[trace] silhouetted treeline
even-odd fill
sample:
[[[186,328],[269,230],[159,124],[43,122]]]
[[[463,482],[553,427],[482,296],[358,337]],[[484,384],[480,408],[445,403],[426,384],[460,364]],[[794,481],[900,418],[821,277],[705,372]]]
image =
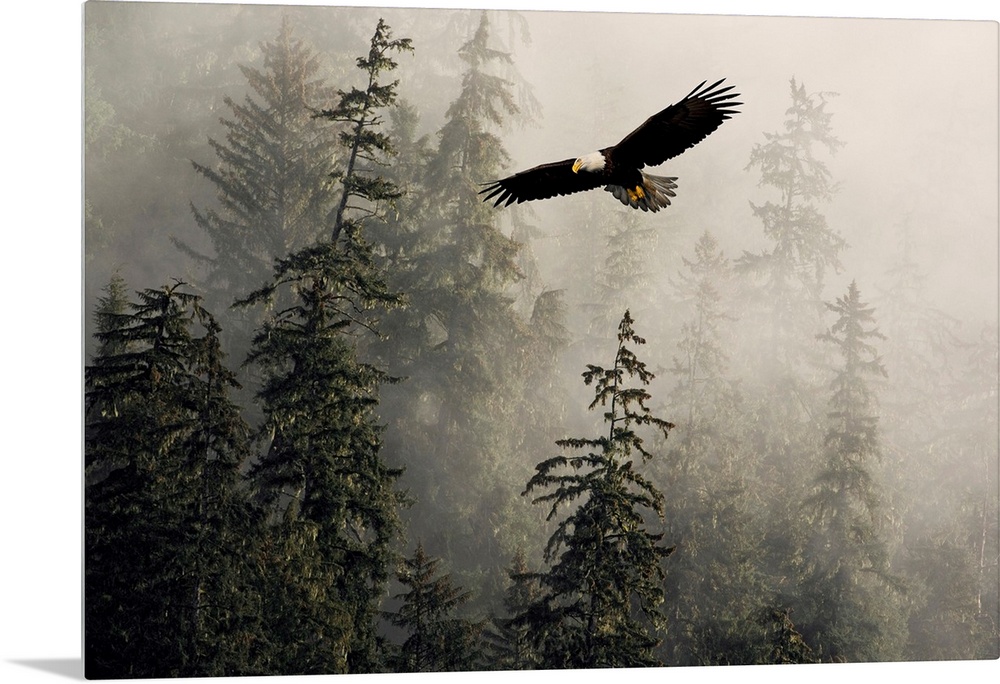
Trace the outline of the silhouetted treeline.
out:
[[[408,38],[370,11],[343,11],[332,39],[285,11],[261,36],[249,7],[217,6],[195,28],[154,6],[90,3],[86,28],[88,351],[85,380],[85,664],[91,678],[381,672],[998,658],[997,343],[995,322],[970,333],[924,301],[920,266],[904,243],[880,293],[857,281],[831,296],[826,288],[848,244],[823,214],[837,190],[825,161],[841,147],[828,95],[792,79],[787,117],[744,149],[747,171],[760,177],[743,230],[761,234],[764,249],[731,257],[711,226],[689,245],[598,193],[578,196],[563,225],[546,225],[526,206],[497,210],[479,200],[480,183],[505,174],[510,160],[502,140],[537,111],[516,65],[516,42],[529,25],[514,14],[455,12],[444,28],[412,18]],[[557,233],[574,265],[570,291],[551,287],[532,241]],[[135,250],[147,225],[172,234],[160,263]],[[127,68],[160,80],[114,78],[120,58],[139,44],[145,57]],[[437,84],[433,104],[401,97],[407,78]],[[679,270],[665,275],[652,247],[668,243],[682,255]],[[460,36],[450,57],[436,43],[420,73],[411,66],[434,37]],[[151,177],[138,197],[112,192],[128,174]],[[502,16],[510,43],[496,37]],[[149,115],[184,112],[176,122]]]

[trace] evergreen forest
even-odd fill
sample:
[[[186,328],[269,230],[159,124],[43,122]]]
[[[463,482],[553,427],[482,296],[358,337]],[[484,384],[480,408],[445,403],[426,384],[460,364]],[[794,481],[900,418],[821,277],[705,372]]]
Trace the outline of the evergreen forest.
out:
[[[550,69],[537,55],[573,48],[550,14],[528,12],[89,2],[84,11],[84,661],[87,678],[199,677],[997,659],[1000,655],[998,484],[998,334],[996,293],[980,288],[972,264],[947,286],[934,257],[949,258],[937,236],[996,231],[996,205],[955,217],[897,201],[907,174],[840,163],[860,134],[846,80],[833,85],[789,55],[781,72],[757,74],[711,49],[654,76],[623,71],[586,50]],[[603,190],[499,209],[481,199],[482,185],[529,166],[605,147],[701,82],[724,77],[741,93],[741,112],[677,162],[678,197],[657,215],[628,209]],[[553,82],[592,105],[550,111]],[[975,150],[960,124],[950,127],[955,151]]]

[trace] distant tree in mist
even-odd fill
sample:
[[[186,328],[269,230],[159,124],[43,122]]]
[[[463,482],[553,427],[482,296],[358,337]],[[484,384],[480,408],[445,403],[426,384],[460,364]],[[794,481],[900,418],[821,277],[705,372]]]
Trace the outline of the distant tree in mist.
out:
[[[120,273],[114,273],[103,290],[104,294],[98,299],[94,314],[94,334],[97,339],[98,345],[95,358],[111,357],[124,352],[128,347],[128,340],[119,335],[109,334],[119,327],[128,316],[129,304],[127,283]],[[105,410],[101,407],[97,410]]]
[[[694,258],[682,257],[684,268],[673,282],[677,297],[690,311],[689,317],[680,324],[680,340],[670,371],[676,383],[668,403],[677,414],[684,417],[684,427],[681,431],[686,441],[696,441],[700,438],[710,438],[713,419],[723,417],[736,397],[731,382],[726,376],[730,356],[726,349],[728,337],[724,328],[736,320],[725,297],[732,279],[731,265],[713,235],[706,230],[694,245]]]
[[[903,654],[906,616],[901,597],[902,582],[890,567],[890,547],[877,477],[877,466],[882,456],[875,383],[887,375],[874,343],[884,338],[875,325],[874,310],[862,301],[857,285],[852,281],[845,295],[827,307],[838,316],[835,324],[819,338],[833,345],[841,357],[831,387],[822,463],[803,508],[812,532],[804,553],[800,623],[803,635],[824,661],[880,661],[900,659]]]
[[[886,468],[886,495],[898,518],[907,517],[907,533],[915,537],[925,534],[941,520],[941,507],[947,507],[952,490],[941,486],[941,477],[947,477],[946,471],[934,472],[931,464],[935,463],[939,436],[950,433],[953,400],[940,390],[953,385],[958,366],[954,352],[962,345],[960,322],[945,311],[930,305],[931,294],[926,274],[915,258],[915,237],[907,218],[900,231],[896,257],[885,274],[877,301],[881,328],[887,337],[881,348],[887,372],[892,379],[881,396],[882,415],[880,421],[885,444]]]
[[[757,619],[770,597],[764,572],[765,558],[756,454],[745,445],[746,409],[735,382],[728,376],[727,329],[736,321],[724,296],[732,279],[732,267],[713,236],[706,230],[695,244],[693,257],[682,257],[684,268],[672,281],[678,302],[689,312],[680,324],[680,338],[669,372],[675,383],[665,405],[677,423],[669,443],[663,445],[664,455],[653,467],[653,480],[663,491],[670,536],[678,548],[666,570],[669,624],[664,646],[664,661],[676,665],[743,664],[762,662],[767,639]]]
[[[994,659],[1000,656],[1000,542],[1000,501],[997,497],[1000,461],[1000,407],[997,402],[1000,373],[1000,347],[996,323],[981,326],[976,340],[970,344],[963,374],[960,379],[958,424],[963,428],[964,445],[957,450],[960,455],[968,455],[970,466],[979,474],[969,479],[979,484],[967,493],[963,508],[975,541],[976,572],[978,583],[976,598],[977,631],[980,641],[976,657]]]
[[[92,67],[85,68],[84,77],[84,174],[93,186],[100,187],[98,179],[111,179],[122,173],[134,172],[134,166],[142,156],[158,145],[156,139],[133,129],[121,120],[121,116],[112,103],[107,100]],[[85,257],[88,267],[95,265],[100,254],[116,249],[116,243],[122,240],[123,225],[127,222],[121,206],[103,202],[96,191],[88,185],[92,190],[85,195],[83,208],[86,243]]]
[[[263,67],[239,66],[252,92],[241,104],[227,96],[224,101],[232,116],[220,120],[227,132],[225,141],[208,140],[218,159],[213,166],[193,161],[194,169],[216,187],[219,207],[204,209],[192,206],[194,218],[211,245],[211,254],[179,240],[177,245],[207,267],[205,284],[223,307],[254,289],[268,277],[274,260],[309,245],[328,229],[328,218],[337,196],[330,178],[338,161],[333,153],[336,130],[312,115],[330,99],[333,91],[317,75],[320,69],[319,56],[294,37],[291,23],[285,18],[274,41],[261,44]]]
[[[648,309],[657,308],[653,294],[655,283],[650,261],[657,244],[660,228],[642,221],[643,216],[626,208],[601,206],[598,210],[597,227],[604,235],[603,263],[595,264],[595,272],[587,280],[594,299],[583,306],[589,315],[587,335],[596,345],[613,340],[606,332],[614,329],[620,319],[620,312],[626,308],[637,311],[639,316]],[[588,235],[586,241],[593,242],[592,236]]]
[[[259,634],[252,567],[255,519],[241,486],[240,468],[250,456],[248,429],[228,395],[236,385],[232,373],[225,368],[214,319],[180,283],[139,292],[137,301],[123,305],[123,281],[114,279],[97,311],[98,352],[86,370],[86,428],[85,457],[88,480],[85,492],[85,659],[88,678],[199,676],[248,673],[254,666],[248,643]]]
[[[548,519],[555,519],[564,507],[568,515],[559,521],[545,551],[549,569],[535,574],[542,594],[527,606],[513,624],[527,626],[544,668],[635,667],[659,664],[654,654],[665,619],[662,612],[664,574],[660,563],[674,550],[660,545],[662,534],[648,531],[647,515],[662,518],[663,495],[636,468],[637,457],[643,464],[653,457],[635,428],[646,426],[665,436],[673,425],[651,413],[645,403],[651,398],[644,387],[654,378],[630,347],[646,342],[634,332],[631,316],[626,312],[618,328],[618,347],[612,367],[589,366],[583,377],[586,385],[595,385],[595,396],[589,408],[603,407],[607,434],[596,438],[569,438],[557,441],[560,447],[588,452],[583,455],[558,456],[539,462],[523,493],[536,495],[532,502],[550,505]],[[633,378],[639,381],[636,387],[628,383]]]
[[[172,250],[168,241],[174,225],[189,235],[191,197],[203,195],[187,159],[199,154],[208,132],[218,120],[215,110],[221,97],[239,75],[233,61],[251,53],[256,39],[243,32],[237,5],[199,5],[197,22],[187,14],[156,3],[90,3],[83,5],[84,73],[83,121],[85,253],[88,277],[84,283],[87,309],[92,307],[104,282],[116,270],[131,279],[155,283],[166,282],[184,266],[184,256]],[[209,302],[219,319],[224,313]]]
[[[953,351],[952,377],[936,389],[942,425],[929,436],[930,446],[921,469],[936,486],[916,489],[915,510],[908,516],[924,523],[913,535],[905,555],[905,565],[916,584],[908,657],[924,659],[996,658],[1000,649],[1000,604],[998,597],[998,564],[1000,537],[997,508],[998,428],[998,351],[996,325],[984,325],[975,339],[962,341]]]
[[[791,102],[782,132],[764,134],[766,142],[753,147],[747,169],[758,168],[761,174],[759,186],[777,189],[779,197],[759,205],[751,203],[754,215],[761,221],[764,234],[773,246],[758,253],[746,253],[735,262],[738,271],[748,276],[754,285],[750,295],[759,308],[764,335],[765,371],[794,372],[798,357],[804,357],[805,342],[818,328],[823,309],[825,276],[830,269],[840,270],[839,255],[847,245],[838,232],[829,227],[817,204],[831,199],[837,187],[819,151],[834,155],[844,144],[832,131],[832,114],[826,109],[831,93],[810,93],[793,78],[790,83]]]
[[[897,256],[886,272],[879,299],[880,327],[889,337],[882,347],[891,381],[882,396],[886,483],[882,493],[894,524],[905,530],[905,544],[893,558],[909,580],[908,600],[911,607],[908,623],[907,659],[938,660],[996,657],[996,609],[983,611],[982,592],[996,596],[996,573],[982,563],[985,558],[996,558],[996,537],[996,404],[981,399],[996,395],[996,372],[985,357],[967,366],[965,357],[969,350],[959,319],[930,304],[932,292],[925,271],[916,260],[916,237],[908,216],[900,229]]]
[[[422,545],[418,544],[412,556],[403,560],[396,576],[405,591],[393,597],[401,602],[397,610],[387,612],[387,617],[392,624],[404,630],[407,638],[392,651],[388,660],[394,672],[430,672],[475,670],[477,666],[477,642],[480,626],[458,615],[458,609],[469,600],[471,594],[455,584],[450,574],[439,575],[440,559],[427,556]]]
[[[801,548],[809,531],[798,508],[817,466],[824,428],[824,365],[828,351],[814,339],[824,328],[824,286],[828,272],[840,270],[840,255],[847,245],[838,231],[829,225],[820,207],[833,198],[838,187],[825,161],[845,145],[833,131],[833,116],[828,108],[832,93],[812,93],[793,78],[790,82],[790,103],[781,131],[764,134],[764,142],[753,145],[747,170],[759,170],[759,185],[773,196],[760,204],[750,203],[754,215],[760,222],[768,246],[757,253],[745,252],[733,262],[734,273],[742,279],[734,303],[740,310],[740,340],[729,349],[731,362],[742,382],[747,431],[743,439],[757,457],[756,473],[764,528],[768,532],[761,550],[768,556],[766,564],[781,582],[773,589],[784,596],[776,607],[783,609],[796,592],[786,579],[794,576]]]

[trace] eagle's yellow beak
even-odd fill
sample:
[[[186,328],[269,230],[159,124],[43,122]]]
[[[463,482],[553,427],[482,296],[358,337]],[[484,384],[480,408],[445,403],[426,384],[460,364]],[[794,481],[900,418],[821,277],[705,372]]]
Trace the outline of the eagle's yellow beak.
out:
[[[575,173],[577,173],[582,165],[582,159],[578,159],[573,163],[572,170]]]

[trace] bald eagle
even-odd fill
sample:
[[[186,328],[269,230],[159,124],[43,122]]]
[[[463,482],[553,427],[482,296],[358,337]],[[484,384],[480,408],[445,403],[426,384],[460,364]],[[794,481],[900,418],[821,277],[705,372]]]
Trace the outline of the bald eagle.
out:
[[[675,197],[676,177],[655,176],[641,171],[644,166],[655,166],[679,155],[705,138],[739,110],[731,109],[744,103],[731,101],[740,94],[730,92],[734,86],[720,87],[725,78],[705,87],[705,80],[682,100],[653,115],[616,145],[572,159],[543,164],[487,184],[480,194],[486,194],[484,201],[493,200],[496,207],[590,190],[602,186],[624,204],[630,207],[655,212],[670,204],[670,198]]]

